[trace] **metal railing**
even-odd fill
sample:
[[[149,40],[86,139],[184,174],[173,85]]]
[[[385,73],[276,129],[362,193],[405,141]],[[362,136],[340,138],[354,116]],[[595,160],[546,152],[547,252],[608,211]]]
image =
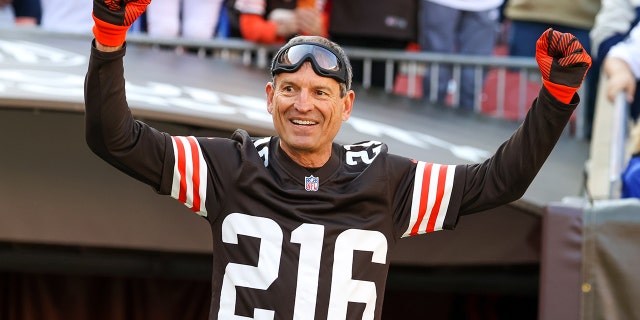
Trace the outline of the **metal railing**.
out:
[[[492,56],[477,56],[455,55],[426,52],[414,52],[402,50],[364,48],[354,47],[344,47],[345,51],[352,60],[359,60],[363,61],[362,87],[368,89],[372,87],[372,70],[374,62],[384,62],[385,68],[384,92],[392,94],[396,75],[401,67],[406,74],[408,80],[406,96],[414,97],[418,89],[416,79],[428,73],[427,79],[432,90],[427,100],[431,102],[436,102],[436,89],[439,70],[447,66],[453,69],[452,75],[454,83],[460,83],[462,67],[469,66],[474,68],[475,86],[474,90],[476,97],[481,97],[483,90],[483,77],[492,69],[497,73],[495,117],[504,117],[506,108],[507,80],[507,73],[518,73],[517,103],[518,119],[523,118],[530,103],[527,99],[527,82],[533,79],[540,79],[537,63],[534,58],[524,57]],[[239,39],[213,39],[204,41],[179,38],[163,39],[149,37],[143,34],[136,34],[128,37],[128,42],[148,45],[181,48],[187,48],[203,57],[209,56],[213,57],[239,61],[244,64],[264,68],[269,65],[271,56],[277,50],[278,46],[256,44]],[[452,107],[458,107],[460,99],[460,89],[452,92]],[[480,112],[481,99],[476,98],[474,108],[476,112]]]
[[[492,71],[495,76],[495,92],[489,93],[495,96],[495,109],[490,115],[497,118],[507,118],[507,110],[516,110],[516,115],[510,114],[511,119],[523,120],[531,103],[531,97],[537,95],[538,88],[531,94],[528,85],[533,82],[541,84],[539,70],[535,58],[531,57],[454,55],[429,52],[418,52],[394,49],[377,49],[345,46],[344,49],[350,59],[363,61],[362,81],[361,86],[369,90],[372,86],[373,62],[384,62],[385,68],[384,92],[395,95],[394,86],[400,67],[407,77],[407,87],[404,96],[415,97],[418,89],[417,77],[429,82],[430,96],[424,98],[431,103],[436,102],[439,69],[446,67],[452,67],[452,82],[460,84],[462,67],[469,66],[474,68],[475,88],[474,112],[482,113],[482,95],[487,92],[483,86],[486,82],[486,75]],[[185,48],[203,57],[219,58],[261,68],[268,67],[272,56],[279,46],[258,44],[235,38],[215,38],[207,40],[199,40],[180,38],[152,38],[141,32],[128,35],[128,42],[159,47],[174,47],[178,53],[183,52]],[[567,130],[568,134],[580,139],[584,139],[584,107],[578,107],[574,123],[574,130]],[[459,107],[460,95],[459,85],[458,89],[451,92],[451,107],[455,108]],[[507,96],[514,90],[513,83],[508,82],[517,77],[516,101],[508,100]],[[587,85],[583,84],[579,92],[585,102]],[[513,77],[514,72],[517,76]]]
[[[474,90],[477,96],[481,95],[483,74],[492,69],[498,70],[498,82],[496,87],[498,100],[497,110],[499,115],[503,115],[505,108],[505,100],[500,98],[504,98],[506,91],[506,72],[518,72],[520,80],[518,90],[519,96],[523,98],[519,100],[518,109],[524,111],[530,102],[526,100],[526,82],[533,77],[539,79],[539,73],[537,64],[534,58],[498,56],[478,56],[456,55],[427,52],[412,52],[400,50],[388,50],[357,48],[346,47],[345,50],[351,59],[360,59],[364,61],[363,82],[363,87],[369,88],[371,84],[371,67],[374,61],[385,61],[385,91],[392,92],[394,77],[394,65],[405,65],[407,70],[408,86],[407,95],[413,97],[417,88],[416,77],[428,74],[427,78],[431,88],[428,100],[432,102],[436,101],[436,88],[440,68],[447,66],[452,67],[453,82],[460,83],[461,71],[464,66],[473,66],[476,86]],[[456,89],[453,93],[453,107],[457,106],[460,98],[460,91]],[[476,99],[475,111],[479,111],[479,103],[480,99]]]
[[[507,107],[512,111],[517,110],[516,120],[523,119],[531,102],[528,84],[532,82],[539,82],[540,76],[535,58],[529,57],[491,56],[474,56],[443,54],[429,52],[349,47],[344,47],[345,51],[352,60],[359,60],[363,61],[362,87],[369,90],[372,86],[372,70],[374,62],[384,62],[385,68],[384,92],[395,95],[394,88],[397,73],[405,73],[407,80],[407,89],[402,95],[414,98],[418,89],[417,78],[429,81],[430,96],[424,98],[431,103],[436,101],[436,89],[439,71],[444,67],[452,67],[453,83],[460,83],[462,67],[469,66],[474,67],[475,88],[475,99],[474,112],[481,113],[481,96],[487,92],[483,86],[485,76],[491,71],[495,76],[495,92],[490,92],[495,98],[495,109],[491,115],[498,118],[505,118]],[[236,38],[215,38],[204,40],[181,38],[162,38],[150,37],[144,33],[130,33],[127,37],[127,42],[161,48],[173,48],[179,54],[187,51],[192,52],[203,58],[217,58],[262,68],[266,68],[278,46],[259,44]],[[575,135],[582,139],[582,108],[578,108]],[[459,86],[455,86],[459,88],[451,92],[451,107],[459,107],[460,95]],[[514,94],[514,88],[517,101],[507,101],[507,93]],[[65,36],[92,37],[86,34],[67,34]],[[509,82],[518,79],[517,87]]]

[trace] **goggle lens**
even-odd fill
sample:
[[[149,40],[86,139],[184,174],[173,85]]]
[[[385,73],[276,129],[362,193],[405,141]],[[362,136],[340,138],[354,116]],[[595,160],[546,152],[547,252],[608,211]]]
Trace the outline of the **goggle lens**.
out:
[[[297,45],[299,46],[294,46],[286,50],[281,56],[280,63],[287,64],[296,65],[303,59],[310,54],[317,64],[320,67],[326,70],[336,71],[340,69],[338,62],[338,58],[330,51],[321,47],[313,45]]]

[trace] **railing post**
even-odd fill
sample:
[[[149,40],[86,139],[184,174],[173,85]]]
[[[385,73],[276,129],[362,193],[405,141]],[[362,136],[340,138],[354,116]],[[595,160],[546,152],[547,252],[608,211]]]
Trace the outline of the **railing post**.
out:
[[[460,108],[461,86],[462,86],[461,82],[461,64],[457,63],[453,64],[452,73],[452,78],[453,82],[455,85],[455,89],[453,93],[452,100],[452,105],[456,107],[456,108]],[[450,81],[449,84],[451,83]],[[447,90],[449,89],[448,87]]]
[[[411,61],[408,65],[407,75],[408,77],[408,88],[407,92],[409,97],[413,97],[415,96],[417,87],[416,80],[418,72],[417,71],[417,64],[415,61]]]
[[[496,88],[497,104],[497,114],[499,118],[504,118],[505,114],[505,110],[506,78],[506,67],[498,67],[498,75]]]
[[[482,103],[483,97],[482,93],[484,86],[484,67],[478,64],[474,69],[474,102],[473,109],[475,113],[480,113],[482,109]]]
[[[612,122],[611,136],[612,138],[610,152],[609,180],[610,184],[610,189],[609,199],[618,199],[621,195],[621,176],[626,158],[626,144],[628,132],[627,131],[629,113],[625,93],[621,92],[616,95],[614,103],[614,112]]]
[[[395,79],[394,78],[394,61],[391,59],[387,59],[385,63],[385,92],[390,93],[394,92],[393,91],[393,87]]]
[[[527,102],[526,100],[528,91],[527,89],[528,73],[528,69],[521,69],[519,72],[519,86],[518,91],[519,89],[518,104],[518,119],[524,119],[525,113],[526,115]]]

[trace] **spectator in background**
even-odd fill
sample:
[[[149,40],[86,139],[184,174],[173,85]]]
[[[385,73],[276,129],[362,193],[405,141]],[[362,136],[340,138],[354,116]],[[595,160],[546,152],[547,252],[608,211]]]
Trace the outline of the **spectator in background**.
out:
[[[391,49],[407,49],[411,44],[416,42],[416,18],[417,6],[415,0],[396,0],[392,1],[384,0],[332,0],[328,6],[329,18],[329,35],[332,40],[346,47],[357,47]],[[386,75],[385,68],[385,61],[372,61],[371,78],[371,86],[384,88]],[[354,83],[363,83],[363,60],[352,58],[353,78]],[[394,68],[397,72],[398,66]]]
[[[600,0],[508,0],[504,9],[506,18],[510,20],[509,43],[509,55],[518,56],[535,57],[535,39],[545,30],[550,27],[561,32],[568,32],[573,34],[585,45],[585,49],[589,50],[590,46],[589,32],[594,24],[595,17],[600,8]]]
[[[20,26],[36,26],[40,24],[41,14],[41,7],[40,0],[9,0],[12,4],[14,12],[14,24]]]
[[[223,0],[153,0],[146,10],[146,30],[149,36],[170,38],[182,36],[180,37],[199,39],[209,39],[213,37],[218,23]]]
[[[595,21],[590,33],[592,55],[603,58],[611,47],[625,38],[640,19],[640,0],[602,0],[600,9],[595,17]]]
[[[41,13],[40,0],[0,0],[0,27],[19,26],[36,26],[40,23]]]
[[[637,87],[637,83],[640,78],[640,26],[636,25],[631,31],[627,38],[611,47],[603,61],[602,70],[607,78],[607,82],[606,93],[609,100],[613,101],[618,93],[624,92],[628,102],[633,103]],[[632,132],[631,139],[633,147],[632,156],[622,176],[622,197],[640,197],[640,153],[639,128],[636,122],[636,128]]]
[[[325,10],[326,0],[304,0],[292,1],[270,0],[232,0],[230,4],[230,16],[231,24],[238,30],[234,34],[239,34],[239,36],[248,41],[269,44],[283,43],[290,38],[296,35],[317,35],[326,37],[328,28],[328,16]]]
[[[14,10],[11,4],[11,0],[0,0],[0,28],[4,28],[13,26],[15,18],[14,17]]]
[[[602,0],[602,7],[596,16],[594,25],[590,33],[593,64],[592,72],[594,77],[599,77],[600,69],[604,59],[612,47],[628,36],[634,26],[636,26],[640,20],[640,0]],[[636,90],[630,106],[631,117],[636,121],[640,113],[640,91]]]
[[[91,15],[93,2],[88,0],[40,0],[42,11],[41,28],[45,30],[60,32],[79,33],[83,33],[90,34],[94,23]]]
[[[514,56],[535,57],[535,46],[529,41],[534,41],[539,34],[550,27],[561,32],[574,34],[585,47],[590,54],[591,43],[589,33],[594,24],[595,17],[601,6],[601,0],[507,0],[504,10],[505,17],[509,20],[509,34],[508,38],[509,48],[509,55]],[[591,135],[598,75],[591,71],[585,80],[585,87],[586,93],[581,103],[585,107],[584,136],[589,139]]]
[[[421,50],[449,54],[490,56],[494,52],[500,16],[500,10],[503,0],[478,0],[474,1],[458,0],[421,0],[418,16],[419,26],[418,37]],[[473,110],[475,103],[475,86],[480,84],[475,84],[474,66],[462,67],[460,83],[457,84],[460,91],[459,107],[463,109]],[[452,78],[452,68],[448,66],[440,66],[439,71],[437,90],[437,103],[445,105],[449,82]],[[426,75],[423,82],[423,97],[430,98],[430,88],[429,75]],[[530,44],[534,49],[537,37],[534,37]],[[543,29],[537,36],[541,34],[547,29]]]

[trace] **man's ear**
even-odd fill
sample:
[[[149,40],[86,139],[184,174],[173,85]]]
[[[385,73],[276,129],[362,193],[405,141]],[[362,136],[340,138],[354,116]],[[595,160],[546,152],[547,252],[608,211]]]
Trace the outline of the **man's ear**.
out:
[[[342,99],[344,99],[344,107],[343,111],[342,118],[343,121],[347,121],[349,119],[350,115],[352,112],[353,106],[355,99],[355,92],[352,90],[348,90],[346,96]]]
[[[272,82],[268,82],[265,89],[266,93],[267,101],[267,110],[271,115],[273,111],[273,97],[275,92],[274,83]]]

